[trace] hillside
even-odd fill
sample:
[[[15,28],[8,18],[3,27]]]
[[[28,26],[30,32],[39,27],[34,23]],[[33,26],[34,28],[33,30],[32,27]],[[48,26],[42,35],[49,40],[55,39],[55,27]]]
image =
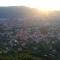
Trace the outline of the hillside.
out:
[[[49,12],[48,16],[44,16],[46,15],[44,14],[39,10],[34,8],[32,8],[21,6],[17,6],[19,7],[12,6],[14,7],[0,7],[0,60],[60,60],[60,11],[49,11]]]

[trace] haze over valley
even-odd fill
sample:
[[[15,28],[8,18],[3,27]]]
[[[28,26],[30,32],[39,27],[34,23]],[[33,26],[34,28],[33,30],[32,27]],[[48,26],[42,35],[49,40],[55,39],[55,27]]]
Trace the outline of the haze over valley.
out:
[[[24,6],[11,6],[7,7],[0,7],[0,60],[16,60],[14,59],[19,60],[30,60],[28,59],[33,60],[60,60],[60,11],[56,10],[52,11],[42,11],[38,9],[34,8],[32,8]]]

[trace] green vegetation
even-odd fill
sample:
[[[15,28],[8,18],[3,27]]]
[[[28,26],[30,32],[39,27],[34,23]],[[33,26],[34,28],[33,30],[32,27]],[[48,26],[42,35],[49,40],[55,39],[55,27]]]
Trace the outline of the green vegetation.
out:
[[[43,60],[39,57],[34,56],[29,53],[23,52],[16,52],[18,53],[6,54],[1,54],[0,56],[0,60]]]

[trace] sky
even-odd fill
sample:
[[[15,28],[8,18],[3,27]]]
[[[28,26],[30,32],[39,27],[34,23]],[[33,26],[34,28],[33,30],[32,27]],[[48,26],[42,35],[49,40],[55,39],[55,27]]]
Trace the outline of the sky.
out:
[[[3,6],[27,6],[33,8],[38,8],[44,10],[42,9],[49,10],[60,10],[60,0],[0,0],[0,7]]]

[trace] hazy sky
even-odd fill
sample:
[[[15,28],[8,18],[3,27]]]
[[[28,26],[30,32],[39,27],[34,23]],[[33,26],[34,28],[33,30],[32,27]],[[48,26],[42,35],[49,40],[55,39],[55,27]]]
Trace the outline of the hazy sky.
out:
[[[0,6],[21,6],[22,5],[31,7],[43,9],[50,10],[48,9],[53,10],[60,10],[60,0],[0,0]]]

